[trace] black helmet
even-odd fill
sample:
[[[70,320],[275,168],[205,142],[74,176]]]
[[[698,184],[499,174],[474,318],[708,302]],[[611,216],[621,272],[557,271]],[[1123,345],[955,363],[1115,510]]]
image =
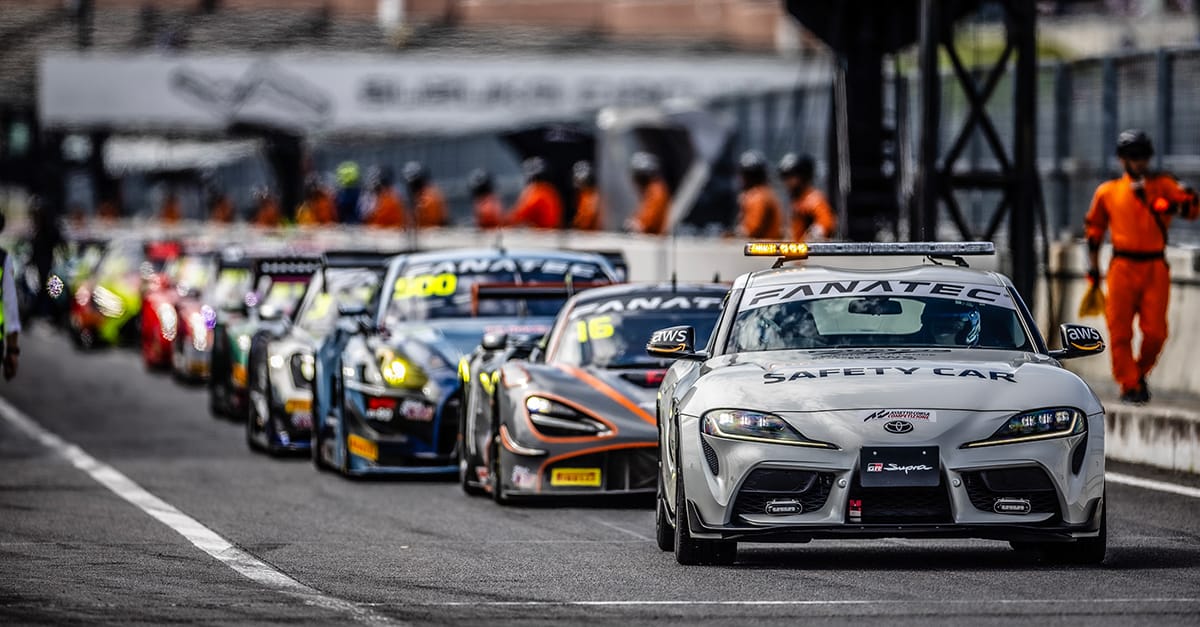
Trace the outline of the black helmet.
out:
[[[595,171],[589,161],[579,161],[574,164],[572,171],[573,180],[575,185],[579,187],[590,186],[594,186],[596,183]]]
[[[981,316],[977,307],[970,302],[933,299],[926,303],[921,315],[921,321],[924,329],[933,336],[954,334],[954,343],[969,346],[975,346],[979,344],[981,327]]]
[[[742,178],[745,187],[749,187],[759,185],[766,183],[767,177],[767,162],[764,156],[760,152],[753,150],[747,150],[740,155],[738,165],[738,171]]]
[[[477,168],[468,174],[468,186],[472,196],[476,197],[492,193],[494,187],[491,175],[485,170],[481,168]]]
[[[805,155],[798,155],[795,153],[787,153],[781,159],[778,165],[778,171],[780,176],[797,176],[804,179],[809,180],[813,178],[815,167],[812,157]]]
[[[1128,129],[1120,133],[1117,139],[1116,146],[1116,153],[1118,157],[1133,159],[1144,159],[1153,156],[1154,152],[1153,146],[1149,137],[1145,132],[1138,129]]]
[[[419,187],[423,185],[428,181],[429,175],[429,171],[422,163],[415,161],[410,161],[403,167],[403,176],[407,185],[411,187]]]
[[[522,171],[527,182],[542,181],[546,179],[547,173],[547,163],[543,158],[535,156],[525,159],[522,163]]]

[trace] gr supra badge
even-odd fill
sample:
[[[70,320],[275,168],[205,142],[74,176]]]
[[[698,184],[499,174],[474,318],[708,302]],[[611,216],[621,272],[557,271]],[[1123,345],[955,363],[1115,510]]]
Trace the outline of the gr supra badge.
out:
[[[657,425],[652,412],[655,396],[669,361],[644,355],[644,339],[660,327],[675,327],[674,331],[656,333],[659,342],[683,346],[695,332],[706,338],[714,325],[727,287],[713,284],[681,285],[662,284],[597,287],[573,297],[559,313],[550,334],[536,345],[516,341],[484,343],[460,369],[467,391],[462,421],[464,437],[459,476],[465,491],[471,494],[489,492],[498,503],[520,498],[653,492],[655,487]],[[514,467],[535,469],[531,481],[510,481]]]
[[[686,332],[649,334],[648,353],[676,359],[658,392],[661,462],[656,520],[658,547],[673,551],[680,563],[729,563],[735,561],[738,543],[857,537],[971,537],[1010,541],[1015,547],[1032,547],[1059,561],[1094,563],[1103,560],[1106,547],[1103,407],[1085,382],[1060,364],[1061,360],[1100,353],[1104,347],[1099,335],[1086,327],[1064,325],[1065,348],[1051,351],[1010,281],[1003,275],[947,265],[907,265],[877,261],[876,269],[784,265],[737,278],[710,342],[698,348]],[[829,253],[925,254],[933,258],[990,251],[991,244],[812,244],[789,255],[789,260]]]

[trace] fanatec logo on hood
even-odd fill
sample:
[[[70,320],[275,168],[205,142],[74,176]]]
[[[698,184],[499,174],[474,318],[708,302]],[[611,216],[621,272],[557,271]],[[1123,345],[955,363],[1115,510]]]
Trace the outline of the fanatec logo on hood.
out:
[[[894,420],[889,422],[885,423],[884,428],[888,432],[896,434],[902,434],[910,432],[915,428],[912,423],[900,420]]]

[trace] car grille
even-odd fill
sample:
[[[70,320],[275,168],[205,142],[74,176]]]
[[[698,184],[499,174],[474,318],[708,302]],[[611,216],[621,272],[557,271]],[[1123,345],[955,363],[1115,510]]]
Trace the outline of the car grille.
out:
[[[847,518],[851,522],[861,522],[865,524],[933,524],[954,522],[949,495],[942,479],[937,487],[897,487],[863,488],[856,475],[849,497],[850,502],[857,501],[861,507],[861,519]]]
[[[795,499],[801,503],[802,512],[816,511],[824,507],[830,493],[834,479],[834,473],[817,472],[798,470],[761,468],[753,471],[742,484],[734,504],[734,516],[747,515],[763,515],[768,502],[780,499]]]
[[[582,468],[602,468],[602,487],[593,489],[608,491],[652,490],[656,488],[658,463],[657,450],[653,446],[640,448],[620,449],[572,457],[559,461],[545,471],[542,478],[544,488],[550,489],[553,469],[559,467]]]
[[[966,472],[961,475],[970,500],[976,508],[982,511],[993,512],[996,499],[1004,498],[1016,498],[1029,500],[1031,508],[1030,513],[1053,514],[1057,517],[1059,513],[1059,504],[1057,494],[1052,481],[1043,469],[1032,467]]]

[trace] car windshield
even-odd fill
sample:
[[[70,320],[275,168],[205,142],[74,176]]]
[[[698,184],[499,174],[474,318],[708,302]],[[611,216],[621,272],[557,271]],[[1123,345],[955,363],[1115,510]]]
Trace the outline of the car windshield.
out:
[[[900,295],[877,296],[848,295],[834,297],[791,300],[754,305],[739,312],[732,325],[729,342],[732,352],[827,348],[867,347],[912,348],[920,347],[979,348],[1028,351],[1033,350],[1018,313],[1007,298],[997,298],[991,303],[934,296]],[[755,302],[753,297],[742,302]]]
[[[251,302],[257,301],[260,311],[272,309],[289,318],[298,306],[305,292],[309,277],[305,276],[275,276],[265,275],[260,277],[256,296],[252,294],[246,297]]]
[[[316,334],[324,334],[337,322],[339,307],[365,307],[372,303],[382,278],[378,272],[366,270],[331,270],[326,273],[328,281],[326,289],[316,291],[306,298],[298,314],[298,326]]]
[[[250,270],[246,268],[222,268],[219,273],[213,286],[212,298],[208,299],[210,304],[218,309],[226,311],[241,309],[245,303],[245,296],[250,289],[251,275]]]
[[[576,281],[608,280],[602,268],[596,264],[527,258],[523,259],[500,258],[483,260],[468,259],[416,264],[407,268],[384,293],[382,320],[386,326],[404,321],[472,317],[554,316],[565,302],[566,298],[527,300],[514,298],[474,300],[475,286],[484,284],[523,285],[542,283],[563,283],[568,273]]]
[[[654,331],[673,326],[688,325],[695,328],[697,345],[705,346],[716,322],[718,307],[709,311],[691,310],[667,312],[607,313],[596,315],[573,316],[560,330],[561,336],[557,341],[555,360],[574,365],[611,368],[662,367],[670,362],[646,356],[645,345]],[[720,297],[712,299],[720,302]]]

